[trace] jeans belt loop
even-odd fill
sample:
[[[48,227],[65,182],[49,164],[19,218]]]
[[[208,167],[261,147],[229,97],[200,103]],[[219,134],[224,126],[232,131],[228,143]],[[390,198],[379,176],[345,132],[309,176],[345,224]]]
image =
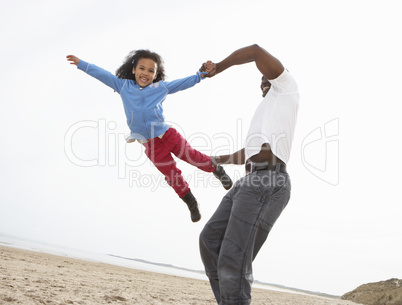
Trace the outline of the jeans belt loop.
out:
[[[251,162],[247,162],[245,166],[246,175],[247,175],[259,170],[269,170],[274,171],[278,174],[279,172],[286,173],[286,166],[282,166],[282,164],[281,163],[271,164],[268,163],[264,166],[258,165],[258,163]]]
[[[277,163],[276,166],[276,168],[275,171],[277,175],[280,171],[280,163]]]

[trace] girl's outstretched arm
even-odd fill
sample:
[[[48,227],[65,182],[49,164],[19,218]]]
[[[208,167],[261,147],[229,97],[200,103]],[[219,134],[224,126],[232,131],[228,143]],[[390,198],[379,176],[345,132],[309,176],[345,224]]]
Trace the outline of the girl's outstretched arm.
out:
[[[79,58],[74,55],[68,55],[66,56],[67,60],[71,63],[69,64],[73,64],[77,66],[80,60]]]
[[[66,57],[70,64],[76,65],[78,69],[82,70],[89,75],[97,79],[106,85],[110,87],[120,94],[124,84],[127,80],[123,79],[124,80],[120,79],[114,75],[107,71],[95,65],[87,63],[74,55],[67,55]]]
[[[192,87],[201,81],[201,80],[205,78],[203,73],[199,70],[196,74],[185,78],[179,79],[169,82],[163,82],[163,83],[166,87],[169,93],[170,94],[175,93],[182,90],[185,90]]]

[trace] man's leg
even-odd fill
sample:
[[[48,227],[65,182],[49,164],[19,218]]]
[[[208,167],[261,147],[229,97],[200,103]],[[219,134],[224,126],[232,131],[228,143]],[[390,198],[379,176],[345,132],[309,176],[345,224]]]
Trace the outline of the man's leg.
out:
[[[221,245],[225,234],[227,224],[231,213],[232,203],[232,198],[236,188],[235,185],[223,198],[217,209],[200,234],[199,244],[200,242],[200,252],[206,274],[208,277],[215,297],[218,304],[220,301],[220,291],[217,266],[218,266],[218,262]]]
[[[221,302],[222,305],[248,305],[251,301],[251,286],[253,281],[252,270],[252,262],[266,239],[273,225],[288,202],[290,195],[290,183],[284,182],[281,186],[271,182],[275,175],[275,172],[269,172],[270,176],[258,172],[246,176],[245,179],[233,199],[233,204],[230,217],[222,244],[220,249],[217,268],[218,272]],[[269,184],[263,182],[264,178]]]

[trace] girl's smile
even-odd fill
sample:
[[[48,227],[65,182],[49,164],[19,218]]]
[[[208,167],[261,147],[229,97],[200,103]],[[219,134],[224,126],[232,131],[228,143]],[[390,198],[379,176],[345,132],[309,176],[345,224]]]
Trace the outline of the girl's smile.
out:
[[[138,60],[138,64],[135,68],[134,66],[132,71],[135,76],[136,83],[142,88],[147,86],[151,84],[156,77],[157,75],[157,64],[154,60],[147,58],[142,58]]]

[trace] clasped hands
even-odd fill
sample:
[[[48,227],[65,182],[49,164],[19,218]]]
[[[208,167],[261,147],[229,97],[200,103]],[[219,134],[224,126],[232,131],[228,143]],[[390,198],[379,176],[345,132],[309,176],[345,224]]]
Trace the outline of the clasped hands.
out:
[[[206,62],[202,64],[201,69],[200,67],[200,72],[207,72],[209,73],[203,76],[208,77],[212,77],[217,74],[216,71],[216,64],[209,60],[209,61]]]

